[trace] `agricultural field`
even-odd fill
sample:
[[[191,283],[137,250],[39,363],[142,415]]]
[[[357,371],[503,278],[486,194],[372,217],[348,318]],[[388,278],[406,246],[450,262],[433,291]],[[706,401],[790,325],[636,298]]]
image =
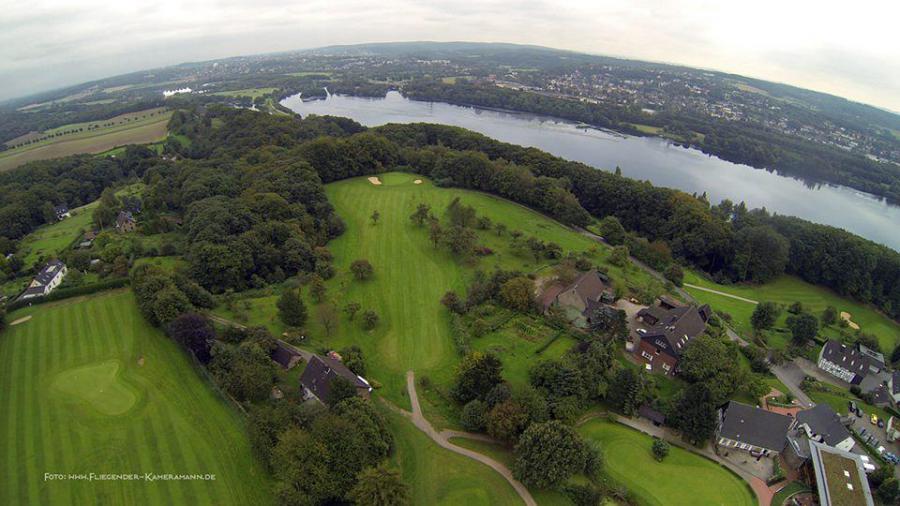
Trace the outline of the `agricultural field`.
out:
[[[101,153],[123,145],[150,143],[164,139],[167,134],[167,127],[171,112],[160,108],[121,115],[107,120],[66,125],[44,132],[43,135],[60,133],[56,137],[0,152],[0,171],[11,169],[31,161],[61,157],[81,153]]]
[[[749,506],[756,504],[756,500],[747,483],[717,463],[674,446],[664,461],[658,462],[651,453],[652,438],[627,426],[598,419],[588,422],[578,429],[582,435],[599,443],[604,455],[605,472],[612,478],[627,487],[643,505],[696,504],[710,505]]]
[[[329,337],[315,315],[322,309],[307,298],[311,316],[306,328],[312,337],[307,346],[337,349],[352,344],[361,346],[370,366],[368,375],[382,384],[381,393],[399,405],[408,407],[404,377],[406,370],[414,369],[419,377],[428,376],[440,385],[451,381],[458,358],[450,331],[450,317],[439,300],[448,289],[463,293],[476,268],[488,271],[501,268],[540,273],[547,269],[549,262],[520,257],[510,251],[508,234],[502,237],[491,231],[479,231],[479,243],[492,249],[494,254],[481,259],[476,267],[464,265],[442,248],[436,248],[429,242],[427,229],[415,227],[409,218],[419,203],[428,203],[439,217],[455,197],[474,207],[478,214],[542,239],[560,244],[564,250],[589,252],[597,263],[605,263],[610,250],[534,211],[502,199],[473,191],[437,188],[427,179],[416,185],[417,176],[404,173],[387,173],[380,176],[383,184],[375,186],[363,177],[327,184],[326,191],[330,201],[347,225],[346,233],[327,244],[335,258],[336,276],[327,282],[329,301],[339,310],[352,301],[360,303],[363,309],[374,309],[381,319],[374,331],[363,331],[358,321],[351,322],[342,313],[338,328]],[[285,329],[278,320],[275,305],[279,294],[273,292],[254,298],[237,301],[237,311],[220,307],[215,314],[255,325],[264,325],[278,335]],[[624,286],[641,286],[653,282],[645,272],[634,267],[622,269],[610,265],[609,274]],[[374,268],[374,277],[367,281],[356,281],[349,271],[350,262],[361,258],[369,259]],[[508,356],[504,360],[524,362],[505,366],[516,375],[522,375],[534,358],[526,352]],[[549,330],[532,343],[510,342],[502,346],[534,348],[553,335]],[[370,216],[375,209],[382,215],[376,226],[371,224]],[[429,415],[430,402],[441,402],[426,394],[424,410]],[[473,348],[484,346],[476,339]]]
[[[400,469],[405,482],[410,485],[412,504],[425,506],[440,505],[494,506],[521,505],[522,501],[510,484],[499,474],[482,464],[440,447],[401,415],[387,409],[383,409],[390,430],[394,436],[396,449],[392,459],[394,465]]]
[[[841,297],[829,289],[807,283],[796,277],[784,275],[771,282],[758,286],[742,284],[730,285],[721,285],[704,278],[692,271],[686,269],[684,282],[734,295],[759,302],[767,301],[776,302],[786,307],[796,301],[801,302],[806,310],[817,316],[830,304],[839,310],[850,313],[852,321],[858,324],[862,332],[876,335],[883,351],[890,352],[900,340],[900,325],[877,311],[873,307]],[[715,310],[729,313],[733,317],[732,324],[736,331],[746,336],[751,335],[750,317],[756,305],[751,303],[685,286],[687,291],[699,301],[710,304]],[[769,346],[782,349],[787,346],[790,339],[789,332],[769,332]],[[836,325],[820,330],[821,336],[840,339],[840,332]],[[784,311],[775,326],[784,329],[788,312]]]
[[[241,418],[235,408],[219,397],[201,376],[200,370],[176,344],[144,321],[129,290],[118,290],[95,296],[76,298],[12,312],[7,321],[14,323],[0,339],[0,449],[0,504],[184,504],[272,504],[270,479],[252,454]],[[101,473],[215,474],[215,481],[44,481],[44,473]]]

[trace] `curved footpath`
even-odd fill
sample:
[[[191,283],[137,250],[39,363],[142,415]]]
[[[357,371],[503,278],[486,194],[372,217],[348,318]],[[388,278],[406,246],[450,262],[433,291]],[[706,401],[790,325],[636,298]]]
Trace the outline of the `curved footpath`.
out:
[[[403,410],[382,398],[382,401],[392,409],[400,413],[411,420],[415,426],[441,447],[480,462],[495,470],[509,482],[522,499],[526,506],[537,506],[536,502],[526,487],[512,476],[512,472],[504,465],[484,455],[468,449],[456,446],[449,442],[450,437],[460,437],[491,442],[495,442],[490,438],[480,434],[474,434],[466,432],[446,430],[439,432],[429,423],[422,413],[415,385],[414,373],[411,369],[406,375],[408,392],[413,412]]]

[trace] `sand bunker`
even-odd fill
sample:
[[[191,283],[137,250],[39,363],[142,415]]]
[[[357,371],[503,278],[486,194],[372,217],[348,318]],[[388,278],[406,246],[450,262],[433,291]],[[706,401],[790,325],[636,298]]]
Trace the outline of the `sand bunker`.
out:
[[[368,181],[372,184],[377,186],[382,184],[381,180],[377,177],[373,177],[375,176],[371,177],[368,177]]]
[[[28,321],[32,318],[32,314],[18,319],[11,322],[10,325],[11,326],[19,325]]]
[[[850,313],[841,311],[843,312],[840,312],[840,317],[841,319],[846,321],[849,327],[855,330],[859,330],[860,326],[856,323],[851,320],[852,315]]]
[[[414,184],[418,185],[423,183],[424,182],[420,179],[416,179],[415,181],[414,179]]]

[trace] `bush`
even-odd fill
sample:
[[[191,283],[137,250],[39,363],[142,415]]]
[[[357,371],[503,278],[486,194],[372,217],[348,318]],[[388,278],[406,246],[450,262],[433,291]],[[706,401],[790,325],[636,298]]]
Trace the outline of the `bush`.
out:
[[[463,428],[469,431],[480,432],[485,429],[487,408],[487,404],[480,400],[476,399],[471,401],[464,406],[460,417],[460,421]]]
[[[669,443],[663,440],[655,437],[652,446],[652,450],[654,457],[657,461],[663,461],[670,451],[670,447]]]

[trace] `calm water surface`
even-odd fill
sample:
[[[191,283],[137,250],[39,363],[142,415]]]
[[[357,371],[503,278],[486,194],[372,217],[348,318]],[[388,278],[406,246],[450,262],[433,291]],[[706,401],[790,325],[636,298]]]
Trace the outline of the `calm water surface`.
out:
[[[619,165],[624,176],[652,181],[655,185],[677,188],[692,193],[706,193],[714,204],[727,197],[736,203],[743,201],[750,207],[764,207],[772,212],[797,216],[816,222],[840,227],[900,251],[900,207],[888,205],[881,199],[847,187],[828,185],[811,186],[798,180],[744,165],[728,162],[693,149],[680,147],[658,138],[623,136],[593,129],[582,129],[570,122],[522,113],[514,113],[406,99],[396,92],[391,92],[384,98],[373,99],[332,95],[328,99],[304,102],[297,96],[287,98],[281,103],[303,116],[313,114],[349,117],[367,126],[377,126],[389,123],[429,122],[463,127],[505,142],[538,148],[564,158],[582,162],[602,170],[612,170]]]

